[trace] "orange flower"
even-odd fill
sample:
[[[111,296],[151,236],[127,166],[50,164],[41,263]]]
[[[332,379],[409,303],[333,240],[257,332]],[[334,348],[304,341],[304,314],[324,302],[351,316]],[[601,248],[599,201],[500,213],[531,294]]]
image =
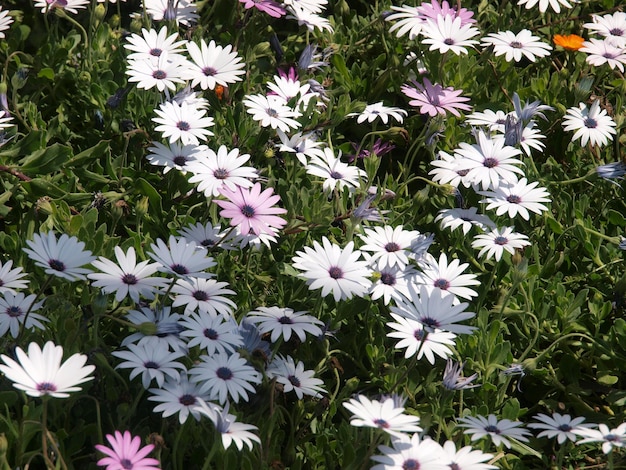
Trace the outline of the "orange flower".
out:
[[[554,35],[553,42],[558,46],[560,46],[567,50],[576,51],[580,49],[583,45],[584,39],[580,36],[573,34],[568,35]]]
[[[223,98],[224,93],[225,91],[225,87],[219,84],[218,83],[215,87],[215,93],[219,101],[220,99],[220,102]]]

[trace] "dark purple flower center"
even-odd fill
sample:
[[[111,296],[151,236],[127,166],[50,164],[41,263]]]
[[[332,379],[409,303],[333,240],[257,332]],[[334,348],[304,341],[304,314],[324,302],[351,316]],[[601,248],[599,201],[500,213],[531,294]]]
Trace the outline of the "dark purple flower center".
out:
[[[10,306],[12,307],[7,308],[5,312],[8,316],[14,318],[19,317],[22,315],[22,311],[19,307],[15,306]]]
[[[441,278],[440,279],[436,279],[433,284],[436,287],[443,290],[447,290],[450,286],[450,282],[445,279]]]
[[[154,48],[149,51],[149,53],[150,55],[158,57],[162,54],[163,50],[158,48]]]
[[[37,390],[45,394],[50,393],[48,392],[53,392],[57,391],[57,387],[53,384],[48,382],[44,382],[44,383],[37,384]]]
[[[162,80],[166,78],[167,76],[166,72],[165,72],[161,70],[155,70],[152,75],[153,77],[154,78],[158,80]]]
[[[618,55],[608,52],[608,51],[603,54],[603,56],[604,58],[611,59],[615,58]]]
[[[451,38],[446,38],[443,42],[445,43],[443,44],[450,45],[454,45],[454,40]]]
[[[438,328],[440,326],[440,322],[433,318],[429,317],[424,317],[426,318],[420,318],[419,322],[428,327],[434,328]]]
[[[217,369],[216,373],[217,377],[223,380],[228,380],[232,379],[233,375],[232,371],[229,368],[225,367],[221,367]]]
[[[126,458],[122,458],[119,463],[124,470],[132,470],[133,468],[133,464],[130,460]]]
[[[65,271],[66,267],[62,261],[54,259],[50,259],[48,263],[51,268],[55,270],[60,272]]]
[[[387,243],[384,247],[387,252],[393,252],[397,251],[401,249],[399,245],[398,244],[394,242],[389,242],[391,243]]]
[[[486,432],[496,434],[501,434],[501,431],[494,425],[489,425],[484,428],[484,429]]]
[[[509,195],[506,199],[509,203],[516,204],[518,204],[522,202],[522,201],[521,197],[514,195]]]
[[[390,427],[389,423],[386,420],[382,419],[376,419],[375,421],[374,419],[374,423],[377,427],[385,429]]]
[[[338,180],[343,178],[343,175],[340,173],[336,171],[332,171],[331,173],[330,171],[330,177],[334,179]]]
[[[622,36],[624,35],[624,31],[622,29],[616,28],[612,28],[614,29],[609,30],[610,35],[617,36]]]
[[[592,129],[596,128],[598,124],[596,120],[592,118],[588,117],[584,120],[584,124],[587,128]]]
[[[557,427],[557,429],[563,432],[569,432],[573,429],[572,428],[569,424],[561,424],[561,425]]]
[[[144,363],[144,367],[148,369],[159,369],[159,364],[158,364],[154,361],[147,361]]]
[[[219,337],[218,332],[211,328],[207,328],[205,329],[204,329],[203,333],[206,338],[213,340],[217,340]]]
[[[203,74],[206,76],[212,76],[216,75],[217,71],[215,68],[211,67],[206,67],[202,69]]]
[[[338,267],[332,266],[334,267],[330,267],[328,271],[329,275],[332,279],[341,279],[343,276],[343,271]]]
[[[1,278],[0,280],[0,286],[1,288],[4,284],[3,280]]]
[[[386,273],[381,273],[381,277],[380,279],[382,284],[388,285],[392,286],[396,284],[396,279],[395,275],[391,273],[385,272]]]
[[[218,168],[213,172],[213,176],[217,179],[221,179],[222,180],[228,178],[229,174],[228,170],[220,168]]]
[[[170,266],[170,269],[177,274],[182,275],[188,274],[189,272],[189,270],[184,266],[180,264],[175,264]]]
[[[494,239],[494,243],[497,245],[502,245],[500,246],[506,245],[508,244],[508,240],[506,237],[502,236],[499,236]]]
[[[609,434],[604,436],[604,440],[610,442],[621,442],[622,438],[618,435],[613,434]]]
[[[459,176],[463,177],[467,175],[469,173],[469,169],[466,169],[462,170],[457,170],[456,172]]]
[[[190,406],[196,403],[196,397],[193,397],[195,396],[189,394],[185,394],[179,398],[179,403],[185,406]]]
[[[301,382],[296,376],[292,375],[291,374],[288,378],[289,382],[295,387],[299,387],[301,386]]]
[[[245,217],[250,218],[254,217],[255,213],[255,209],[251,206],[247,204],[246,204],[241,207],[241,212]]]
[[[278,319],[279,323],[284,324],[293,324],[293,322],[291,318],[287,316],[284,316]]]
[[[489,157],[491,158],[485,158],[483,162],[483,166],[487,168],[493,168],[497,166],[498,166],[499,161],[497,159],[493,158]]]
[[[271,117],[278,117],[278,115],[277,111],[271,108],[267,108],[266,111],[267,115]]]
[[[513,48],[519,49],[523,48],[523,44],[517,41],[514,41],[510,43],[509,46]]]
[[[195,300],[202,301],[206,301],[209,299],[209,295],[204,291],[200,290],[192,292],[192,296]]]
[[[415,338],[419,341],[422,341],[425,337],[426,336],[425,331],[420,329],[421,330],[415,330],[413,334],[414,338]]]
[[[127,273],[122,276],[122,282],[128,285],[134,285],[138,283],[138,280],[136,276],[132,274]]]
[[[191,128],[189,123],[185,121],[179,121],[176,125],[177,128],[182,131],[189,131],[190,129]]]
[[[451,470],[461,470],[461,467],[456,463],[450,463],[449,466]]]
[[[177,165],[179,166],[183,166],[186,165],[187,161],[187,158],[184,156],[177,156],[173,158],[173,162]]]
[[[403,470],[418,470],[422,467],[420,467],[420,463],[417,460],[410,458],[403,462],[402,467]]]
[[[206,239],[202,241],[201,244],[203,247],[212,247],[214,244],[215,246],[216,241],[214,240],[208,239]]]

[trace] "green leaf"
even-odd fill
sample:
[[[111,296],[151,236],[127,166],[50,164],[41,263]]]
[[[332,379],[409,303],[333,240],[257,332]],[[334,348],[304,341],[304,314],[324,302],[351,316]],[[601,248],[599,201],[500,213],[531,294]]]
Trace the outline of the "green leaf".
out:
[[[21,170],[27,174],[48,174],[58,171],[63,168],[66,162],[71,158],[72,152],[70,147],[56,143],[51,146],[33,153],[21,161]]]
[[[37,76],[40,78],[46,78],[50,80],[53,80],[55,76],[54,70],[50,68],[47,67],[40,70]]]

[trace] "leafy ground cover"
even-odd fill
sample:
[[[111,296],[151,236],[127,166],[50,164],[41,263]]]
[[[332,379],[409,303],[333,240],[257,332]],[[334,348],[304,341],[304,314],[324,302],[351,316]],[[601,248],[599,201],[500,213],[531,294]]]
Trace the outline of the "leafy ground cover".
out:
[[[626,16],[618,2],[549,0],[402,3],[386,1],[266,0],[166,1],[6,0],[0,11],[0,398],[0,464],[1,468],[109,469],[468,469],[625,468],[626,306],[623,99],[626,88]]]

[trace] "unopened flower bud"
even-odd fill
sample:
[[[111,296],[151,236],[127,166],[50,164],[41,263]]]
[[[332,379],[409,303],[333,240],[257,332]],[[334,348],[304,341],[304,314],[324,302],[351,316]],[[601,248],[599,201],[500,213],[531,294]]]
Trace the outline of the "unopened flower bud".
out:
[[[94,12],[94,16],[97,22],[100,22],[105,18],[106,14],[106,9],[104,5],[100,3],[95,8]]]
[[[151,322],[144,322],[140,324],[137,327],[140,333],[144,334],[146,336],[155,336],[157,332],[157,326],[155,323]]]

